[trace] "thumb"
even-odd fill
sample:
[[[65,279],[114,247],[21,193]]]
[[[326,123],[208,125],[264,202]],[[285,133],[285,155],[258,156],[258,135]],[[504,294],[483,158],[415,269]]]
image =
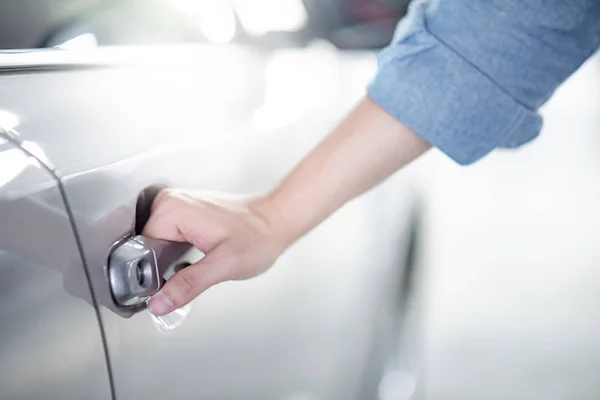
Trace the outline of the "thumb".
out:
[[[166,314],[187,304],[203,292],[215,285],[229,279],[232,264],[229,260],[232,258],[227,256],[217,247],[198,262],[181,270],[175,274],[168,280],[160,291],[151,298],[148,304],[149,311],[156,316],[160,316]]]

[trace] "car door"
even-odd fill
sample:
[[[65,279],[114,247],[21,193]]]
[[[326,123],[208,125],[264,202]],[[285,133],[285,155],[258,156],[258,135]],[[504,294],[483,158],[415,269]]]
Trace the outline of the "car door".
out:
[[[16,54],[4,64],[14,72],[0,81],[0,103],[23,120],[17,129],[22,138],[41,147],[54,166],[53,173],[59,177],[72,213],[98,302],[117,398],[238,399],[365,399],[364,387],[373,387],[381,366],[372,365],[374,344],[383,339],[380,328],[389,320],[402,270],[412,201],[403,175],[348,206],[290,249],[268,273],[251,281],[220,284],[195,300],[189,315],[180,327],[166,334],[158,330],[147,311],[128,313],[113,304],[107,273],[109,256],[119,241],[136,234],[136,207],[140,193],[152,185],[160,184],[200,191],[254,192],[267,189],[326,133],[362,92],[362,80],[352,85],[338,85],[336,75],[348,80],[369,70],[359,56],[349,62],[326,50],[266,55],[233,46],[181,46],[149,48],[103,49],[88,53],[49,52],[42,55]]]
[[[111,387],[99,321],[68,213],[63,202],[58,181],[42,163],[18,146],[18,138],[8,139],[8,133],[1,128],[6,124],[14,122],[14,116],[0,110],[0,399],[71,399],[82,398],[98,400],[111,400]]]

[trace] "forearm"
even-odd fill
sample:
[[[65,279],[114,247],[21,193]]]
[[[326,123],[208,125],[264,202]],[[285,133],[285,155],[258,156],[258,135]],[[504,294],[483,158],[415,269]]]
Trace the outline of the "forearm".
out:
[[[431,146],[409,129],[388,114],[370,99],[365,98],[332,133],[299,163],[259,204],[261,214],[275,226],[275,230],[288,245],[316,226],[349,200],[367,191],[426,151]]]

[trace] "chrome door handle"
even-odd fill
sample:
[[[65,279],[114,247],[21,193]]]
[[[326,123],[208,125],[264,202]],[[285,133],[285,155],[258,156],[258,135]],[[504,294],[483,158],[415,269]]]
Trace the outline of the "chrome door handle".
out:
[[[127,239],[115,245],[112,250],[108,262],[108,274],[110,287],[113,299],[118,306],[125,307],[135,306],[143,303],[160,289],[164,283],[167,275],[176,269],[190,264],[182,261],[182,256],[193,247],[188,244],[152,239],[139,235]]]

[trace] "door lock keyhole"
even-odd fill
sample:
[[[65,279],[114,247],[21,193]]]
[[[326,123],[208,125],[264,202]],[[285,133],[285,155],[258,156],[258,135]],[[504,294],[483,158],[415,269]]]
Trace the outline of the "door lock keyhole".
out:
[[[144,289],[148,287],[152,280],[152,267],[148,261],[144,259],[142,259],[137,262],[135,272],[137,282],[140,287]]]

